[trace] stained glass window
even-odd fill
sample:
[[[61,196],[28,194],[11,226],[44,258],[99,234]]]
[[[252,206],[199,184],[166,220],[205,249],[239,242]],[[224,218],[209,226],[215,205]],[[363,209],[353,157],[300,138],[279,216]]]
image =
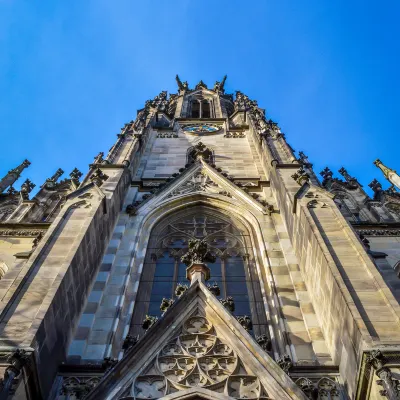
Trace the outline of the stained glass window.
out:
[[[133,316],[133,331],[137,334],[144,333],[141,324],[146,314],[161,317],[160,306],[162,299],[176,299],[175,290],[178,283],[189,284],[186,278],[186,270],[187,266],[180,261],[182,255],[187,252],[188,240],[193,239],[207,240],[210,250],[216,257],[215,263],[208,263],[211,277],[207,283],[212,285],[215,281],[220,288],[221,293],[219,298],[223,299],[229,296],[233,297],[235,304],[234,315],[239,316],[247,315],[251,317],[254,325],[266,324],[265,315],[256,315],[263,307],[261,291],[258,277],[254,266],[254,262],[249,256],[252,252],[248,235],[236,227],[228,218],[224,219],[208,213],[201,209],[190,212],[186,211],[158,227],[152,232],[147,252]]]

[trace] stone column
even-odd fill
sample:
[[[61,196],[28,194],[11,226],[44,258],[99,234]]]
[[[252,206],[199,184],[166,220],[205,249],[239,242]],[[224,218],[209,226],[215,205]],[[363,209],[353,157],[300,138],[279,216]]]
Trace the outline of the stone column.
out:
[[[190,281],[190,285],[193,285],[196,281],[200,281],[204,283],[206,281],[210,278],[210,270],[205,263],[193,263],[191,266],[186,269],[186,276],[189,281]]]

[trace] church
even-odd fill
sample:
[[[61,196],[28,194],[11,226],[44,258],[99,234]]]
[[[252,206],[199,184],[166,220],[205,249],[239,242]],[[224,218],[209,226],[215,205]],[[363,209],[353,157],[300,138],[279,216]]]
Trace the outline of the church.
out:
[[[164,92],[145,102],[135,119],[124,125],[108,154],[100,152],[84,172],[74,168],[64,180],[61,167],[42,184],[35,196],[30,196],[35,184],[28,179],[17,185],[17,180],[31,169],[28,159],[9,171],[0,182],[0,400],[159,400],[297,400],[400,399],[400,175],[377,159],[377,173],[392,184],[386,191],[377,178],[371,181],[372,198],[347,169],[317,171],[302,150],[296,155],[282,131],[259,104],[242,92],[225,93],[226,76],[211,87],[202,81],[193,86],[176,76],[177,88],[175,95]]]

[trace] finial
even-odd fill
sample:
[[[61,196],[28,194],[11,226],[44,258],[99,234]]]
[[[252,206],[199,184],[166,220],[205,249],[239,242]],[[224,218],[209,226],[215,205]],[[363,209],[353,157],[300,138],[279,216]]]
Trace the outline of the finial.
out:
[[[22,200],[29,200],[29,194],[33,189],[36,185],[32,183],[29,179],[25,179],[27,180],[21,185],[20,193]]]
[[[6,176],[2,179],[0,179],[0,193],[1,193],[10,186],[11,186],[17,181],[21,174],[24,169],[28,167],[31,163],[26,158],[20,165],[13,169],[8,172]]]
[[[225,75],[222,80],[221,82],[216,81],[213,90],[216,92],[220,94],[224,94],[224,86],[227,76],[228,75]]]
[[[216,261],[216,257],[209,251],[208,247],[209,247],[208,243],[204,240],[197,239],[193,239],[189,241],[188,246],[189,247],[188,252],[181,257],[181,262],[188,266],[186,273],[187,279],[191,281],[191,285],[197,280],[203,281],[209,279],[210,275],[210,270],[205,263],[206,262],[214,263]]]
[[[304,167],[308,168],[312,168],[313,164],[309,162],[308,157],[309,156],[306,156],[304,152],[300,151],[299,152],[299,160]]]
[[[327,167],[325,167],[325,169],[320,172],[320,175],[323,177],[324,181],[331,180],[333,176],[333,174],[331,170]]]
[[[61,176],[64,172],[61,168],[59,168],[52,177],[47,179],[44,185],[45,188],[49,190],[51,190],[55,188],[57,181]]]
[[[9,171],[9,174],[16,174],[20,175],[24,169],[31,165],[31,162],[26,159],[19,165],[19,166]]]
[[[103,161],[104,152],[99,152],[97,156],[94,157],[94,164],[101,164]]]
[[[374,200],[380,200],[380,199],[382,192],[382,186],[378,180],[376,179],[374,179],[368,186],[373,190],[374,194]]]
[[[76,187],[78,187],[80,183],[79,180],[82,176],[83,174],[76,168],[74,168],[72,172],[69,175],[72,181]]]
[[[391,169],[383,164],[380,159],[378,159],[374,161],[374,165],[376,165],[383,173],[386,179],[393,185],[400,189],[400,177],[395,170]]]
[[[355,178],[350,176],[347,171],[343,166],[342,168],[337,171],[344,177],[347,182],[353,182],[357,180]]]
[[[188,83],[187,81],[183,82],[180,79],[178,75],[178,73],[176,76],[176,80],[179,90],[182,90],[183,91],[188,89]]]
[[[103,184],[103,182],[107,180],[108,178],[109,177],[105,174],[104,174],[102,170],[98,168],[96,168],[96,169],[90,178],[91,182],[92,182],[99,187]]]

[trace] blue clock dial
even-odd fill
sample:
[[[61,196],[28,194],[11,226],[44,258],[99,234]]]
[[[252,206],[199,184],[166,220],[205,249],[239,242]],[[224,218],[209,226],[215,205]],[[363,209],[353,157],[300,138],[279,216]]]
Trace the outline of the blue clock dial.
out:
[[[211,133],[216,132],[220,130],[220,127],[216,126],[217,125],[201,124],[198,124],[194,125],[189,125],[184,127],[183,129],[185,132],[201,134],[207,133]]]

